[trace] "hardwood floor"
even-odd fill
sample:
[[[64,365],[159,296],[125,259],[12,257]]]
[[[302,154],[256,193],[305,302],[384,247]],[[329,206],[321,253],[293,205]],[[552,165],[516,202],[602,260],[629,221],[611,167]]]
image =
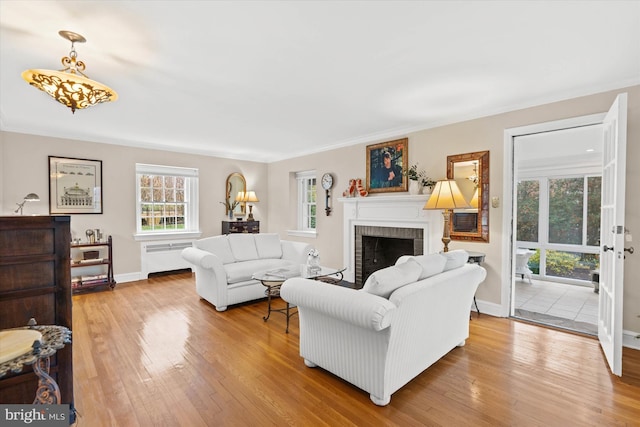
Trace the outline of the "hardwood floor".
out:
[[[265,323],[266,300],[232,308],[221,314],[197,296],[191,272],[118,285],[115,290],[73,295],[74,387],[79,426],[259,426],[288,425],[311,426],[416,426],[420,425],[529,426],[640,425],[640,351],[624,349],[623,379],[610,375],[596,339],[486,315],[472,316],[470,337],[465,347],[457,348],[397,392],[387,407],[376,407],[365,392],[320,369],[307,368],[298,354],[299,329],[297,315],[292,318],[290,334],[285,334],[285,317],[276,313]]]

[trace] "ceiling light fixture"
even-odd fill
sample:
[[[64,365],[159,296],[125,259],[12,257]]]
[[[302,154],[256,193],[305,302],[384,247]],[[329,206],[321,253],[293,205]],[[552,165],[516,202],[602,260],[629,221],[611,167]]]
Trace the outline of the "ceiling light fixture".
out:
[[[477,171],[477,162],[473,162],[473,174],[466,178],[471,181],[475,184],[476,188],[478,186],[479,178]]]
[[[118,99],[117,93],[112,89],[100,83],[90,79],[83,72],[85,68],[85,63],[77,59],[77,54],[74,47],[74,43],[83,43],[87,40],[81,35],[70,31],[60,30],[59,35],[71,42],[71,50],[68,57],[63,57],[61,61],[65,68],[61,70],[30,69],[22,72],[22,78],[31,85],[43,91],[65,106],[71,108],[73,114],[76,109],[83,109],[104,102],[111,102]]]

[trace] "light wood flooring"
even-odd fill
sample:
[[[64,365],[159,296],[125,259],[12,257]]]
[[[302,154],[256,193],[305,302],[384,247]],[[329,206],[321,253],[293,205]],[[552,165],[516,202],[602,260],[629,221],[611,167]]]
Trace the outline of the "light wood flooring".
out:
[[[419,426],[535,426],[640,425],[640,351],[625,349],[622,379],[610,374],[596,339],[507,319],[473,314],[468,344],[451,352],[397,392],[387,407],[376,407],[367,393],[318,368],[307,368],[298,354],[299,331],[297,315],[292,318],[290,334],[285,334],[285,317],[275,312],[265,323],[266,300],[235,307],[221,313],[196,296],[193,276],[188,273],[117,285],[116,290],[73,295],[73,339],[75,400],[79,426]]]

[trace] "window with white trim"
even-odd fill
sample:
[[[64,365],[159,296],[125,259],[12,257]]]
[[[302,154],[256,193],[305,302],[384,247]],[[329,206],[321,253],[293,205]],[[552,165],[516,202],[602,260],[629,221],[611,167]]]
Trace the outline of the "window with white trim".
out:
[[[298,231],[311,232],[315,233],[316,229],[316,171],[305,171],[296,173],[297,186],[298,190]]]
[[[136,208],[136,230],[138,235],[178,234],[194,232],[199,232],[198,201],[198,169],[157,165],[141,164],[136,164],[136,195],[137,199]]]

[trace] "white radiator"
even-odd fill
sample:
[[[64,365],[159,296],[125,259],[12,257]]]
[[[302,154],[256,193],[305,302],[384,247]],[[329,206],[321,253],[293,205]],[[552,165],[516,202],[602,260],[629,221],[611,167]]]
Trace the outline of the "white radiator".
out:
[[[163,272],[189,268],[193,266],[181,257],[181,253],[183,249],[192,246],[194,240],[177,240],[173,241],[158,241],[146,242],[141,244],[141,276],[144,280],[151,273]]]

